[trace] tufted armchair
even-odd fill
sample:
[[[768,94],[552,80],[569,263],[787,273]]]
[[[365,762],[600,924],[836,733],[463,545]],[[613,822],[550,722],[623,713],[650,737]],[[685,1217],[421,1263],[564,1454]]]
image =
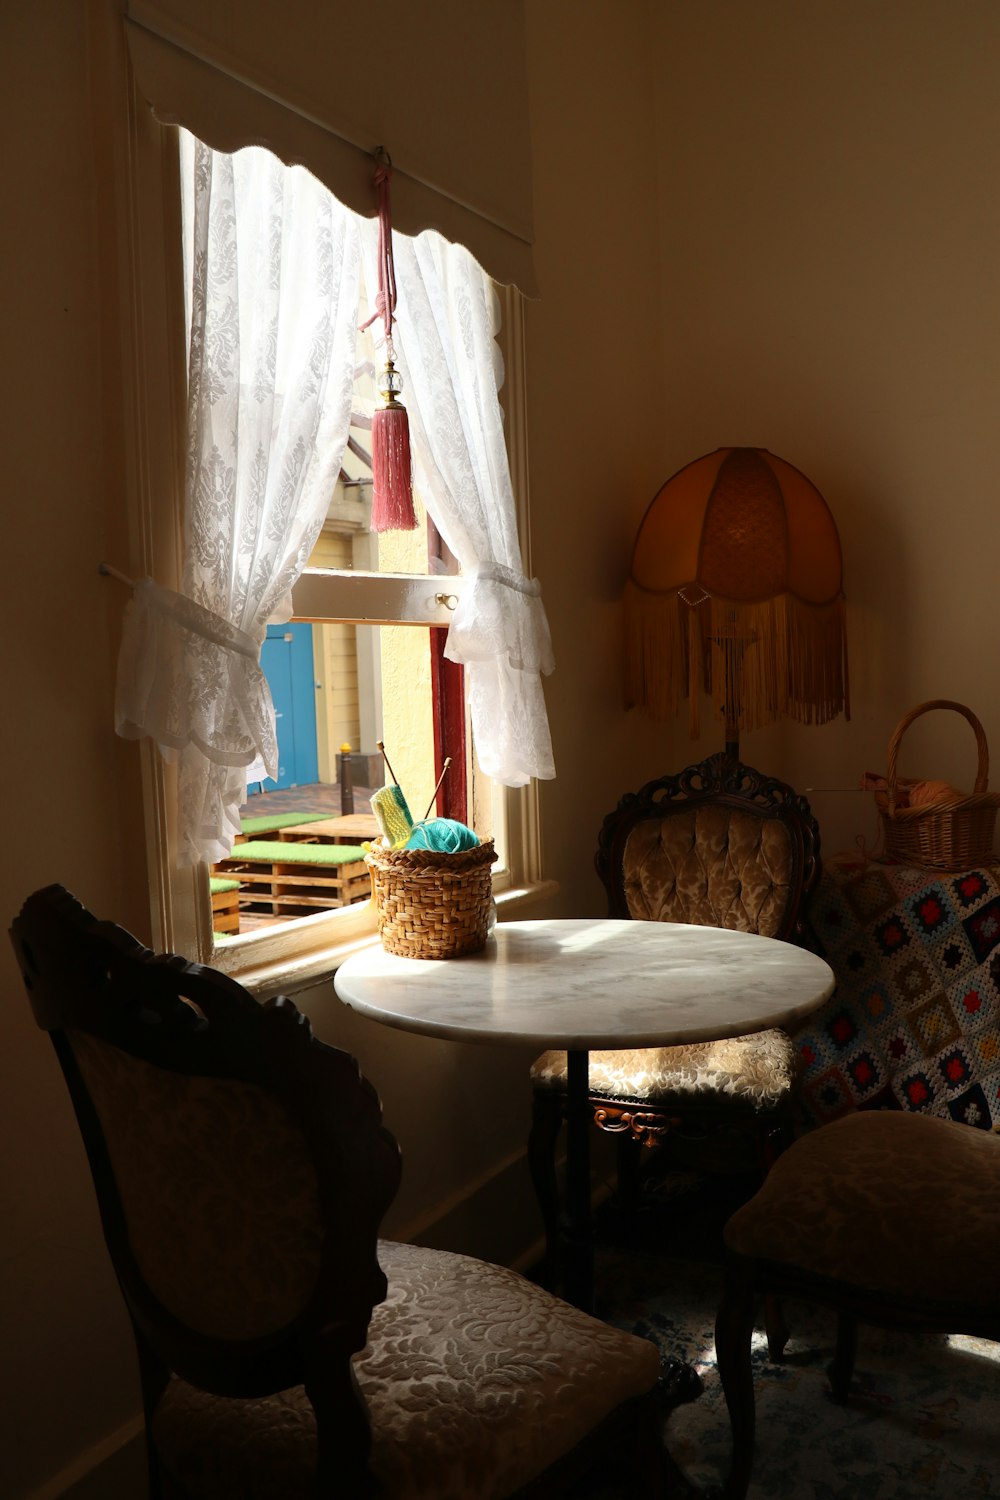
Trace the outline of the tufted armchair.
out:
[[[801,937],[803,901],[818,873],[819,831],[805,797],[721,752],[673,776],[660,778],[625,796],[605,819],[598,840],[596,870],[606,890],[610,917],[719,926],[794,941]],[[597,1127],[619,1136],[619,1185],[627,1201],[634,1186],[640,1146],[655,1146],[672,1131],[697,1148],[711,1144],[724,1160],[734,1134],[750,1132],[763,1171],[791,1136],[798,1065],[794,1048],[785,1033],[773,1029],[760,1034],[692,1045],[624,1051],[597,1051],[590,1053],[590,1101]],[[533,1119],[528,1155],[546,1229],[549,1268],[554,1264],[558,1208],[554,1153],[566,1101],[566,1054],[549,1050],[532,1065]]]
[[[55,885],[32,895],[13,924],[12,937],[36,1020],[50,1034],[71,1094],[94,1180],[106,1240],[134,1331],[145,1416],[151,1500],[319,1500],[323,1497],[466,1500],[565,1495],[603,1451],[633,1466],[631,1481],[653,1495],[665,1493],[667,1461],[658,1433],[660,1361],[655,1344],[599,1323],[510,1271],[465,1256],[377,1239],[379,1223],[399,1184],[399,1156],[374,1092],[349,1054],[316,1041],[304,1016],[285,998],[260,1004],[229,977],[170,955],[155,956],[119,927],[97,921],[66,891]]]

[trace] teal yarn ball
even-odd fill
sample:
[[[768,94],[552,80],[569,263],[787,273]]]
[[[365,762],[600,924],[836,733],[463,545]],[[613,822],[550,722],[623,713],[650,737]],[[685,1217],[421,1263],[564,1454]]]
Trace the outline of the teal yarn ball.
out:
[[[481,843],[475,832],[459,821],[445,818],[436,818],[417,823],[404,847],[408,849],[423,849],[439,852],[458,852],[476,847]]]

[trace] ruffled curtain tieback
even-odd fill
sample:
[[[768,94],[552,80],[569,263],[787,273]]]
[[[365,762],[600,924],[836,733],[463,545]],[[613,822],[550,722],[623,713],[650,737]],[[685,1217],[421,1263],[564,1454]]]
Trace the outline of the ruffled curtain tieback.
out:
[[[538,582],[503,564],[486,562],[472,573],[470,586],[461,598],[451,622],[445,654],[451,660],[465,663],[482,662],[502,658],[516,671],[549,674],[554,670],[554,659],[549,628]]]
[[[148,577],[136,583],[135,602],[140,606],[157,611],[177,621],[183,628],[224,649],[235,651],[255,663],[259,663],[261,642],[232,624],[229,620],[186,596],[165,588]]]
[[[497,582],[510,589],[533,598],[541,598],[541,587],[538,579],[530,579],[518,571],[499,563],[485,563],[478,566],[473,573],[473,579]]]
[[[151,735],[166,753],[196,746],[209,761],[221,767],[259,767],[273,777],[277,766],[277,746],[273,714],[260,661],[260,642],[210,609],[147,578],[139,581],[125,616],[119,662],[116,719],[116,731],[128,739]]]

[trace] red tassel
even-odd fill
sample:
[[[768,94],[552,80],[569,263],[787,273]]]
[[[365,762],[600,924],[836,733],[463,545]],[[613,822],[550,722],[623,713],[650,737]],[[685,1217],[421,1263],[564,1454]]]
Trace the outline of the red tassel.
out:
[[[371,529],[375,532],[417,529],[417,520],[413,503],[409,427],[406,408],[394,398],[400,382],[390,359],[387,365],[382,391],[387,404],[373,413],[371,433],[373,485],[372,498]]]

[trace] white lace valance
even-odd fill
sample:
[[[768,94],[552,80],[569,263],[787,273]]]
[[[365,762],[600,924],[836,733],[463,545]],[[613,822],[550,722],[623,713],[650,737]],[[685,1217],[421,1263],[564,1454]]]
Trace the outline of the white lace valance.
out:
[[[499,282],[516,284],[528,295],[537,295],[533,257],[531,162],[524,12],[519,0],[480,0],[461,8],[461,25],[452,25],[443,13],[433,21],[433,45],[428,45],[428,19],[436,7],[394,5],[390,24],[373,23],[371,7],[290,0],[125,0],[125,32],[138,87],[162,122],[180,124],[222,153],[251,144],[266,146],[286,163],[301,163],[344,204],[364,218],[375,213],[371,189],[371,154],[381,142],[394,160],[394,213],[397,227],[412,235],[429,227],[466,246]],[[361,81],[373,70],[385,87]]]

